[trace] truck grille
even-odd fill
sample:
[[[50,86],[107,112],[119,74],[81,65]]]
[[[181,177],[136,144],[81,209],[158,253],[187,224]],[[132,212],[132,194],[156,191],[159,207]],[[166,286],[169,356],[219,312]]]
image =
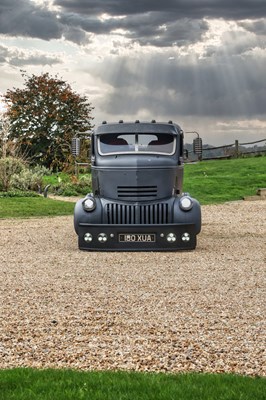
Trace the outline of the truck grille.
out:
[[[166,224],[169,222],[168,209],[168,204],[163,203],[148,205],[127,205],[108,203],[105,208],[107,220],[107,224]]]
[[[117,186],[117,194],[118,198],[125,199],[130,199],[134,200],[147,198],[151,199],[152,198],[156,198],[157,194],[157,186]]]

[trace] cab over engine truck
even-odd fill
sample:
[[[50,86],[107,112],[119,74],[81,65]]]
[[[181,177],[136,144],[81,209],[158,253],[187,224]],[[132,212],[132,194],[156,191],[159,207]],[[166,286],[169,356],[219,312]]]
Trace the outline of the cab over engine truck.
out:
[[[92,192],[76,203],[74,214],[74,225],[78,238],[79,249],[97,251],[166,251],[189,250],[196,249],[196,238],[201,229],[201,211],[199,203],[187,193],[182,193],[183,179],[183,132],[179,126],[171,121],[167,123],[142,123],[138,121],[134,123],[120,123],[108,123],[104,122],[91,134],[91,158]]]

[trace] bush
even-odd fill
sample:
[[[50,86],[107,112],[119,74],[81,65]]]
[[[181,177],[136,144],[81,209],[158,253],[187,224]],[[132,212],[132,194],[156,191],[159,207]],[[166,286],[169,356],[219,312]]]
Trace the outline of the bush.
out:
[[[26,168],[25,168],[17,174],[16,174],[12,176],[10,184],[12,188],[17,189],[24,191],[32,190],[33,191],[38,191],[40,192],[42,188],[43,176],[49,174],[50,172],[47,168],[38,166],[32,169]]]
[[[38,197],[40,196],[36,193],[31,191],[26,192],[20,191],[8,191],[6,192],[0,192],[0,198],[6,198],[23,197]]]
[[[50,191],[54,193],[55,194],[63,196],[76,196],[85,195],[89,192],[91,191],[91,179],[90,175],[85,175],[87,176],[82,176],[79,180],[75,177],[72,177],[71,182],[59,181],[60,182],[56,185],[52,185],[50,189]]]
[[[16,174],[19,174],[25,167],[25,163],[22,159],[14,157],[6,157],[1,159],[0,160],[0,185],[2,190],[4,191],[8,191],[11,185],[11,181],[12,177]]]

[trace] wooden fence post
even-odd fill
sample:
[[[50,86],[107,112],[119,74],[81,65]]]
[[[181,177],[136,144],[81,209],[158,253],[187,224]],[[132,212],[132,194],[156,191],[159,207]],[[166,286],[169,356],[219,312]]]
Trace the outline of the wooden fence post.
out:
[[[235,158],[238,158],[239,154],[239,144],[238,140],[235,140]]]

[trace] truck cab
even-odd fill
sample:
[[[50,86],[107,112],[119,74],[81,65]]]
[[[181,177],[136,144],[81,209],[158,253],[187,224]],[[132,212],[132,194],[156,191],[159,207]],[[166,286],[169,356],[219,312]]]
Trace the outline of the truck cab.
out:
[[[182,193],[183,181],[183,130],[171,121],[167,123],[147,122],[126,123],[122,121],[118,123],[104,123],[96,128],[91,137],[91,158],[92,192],[76,203],[74,214],[74,222],[75,230],[78,236],[78,242],[80,250],[117,251],[166,251],[189,250],[196,249],[196,237],[201,229],[201,212],[199,203],[188,194]]]

